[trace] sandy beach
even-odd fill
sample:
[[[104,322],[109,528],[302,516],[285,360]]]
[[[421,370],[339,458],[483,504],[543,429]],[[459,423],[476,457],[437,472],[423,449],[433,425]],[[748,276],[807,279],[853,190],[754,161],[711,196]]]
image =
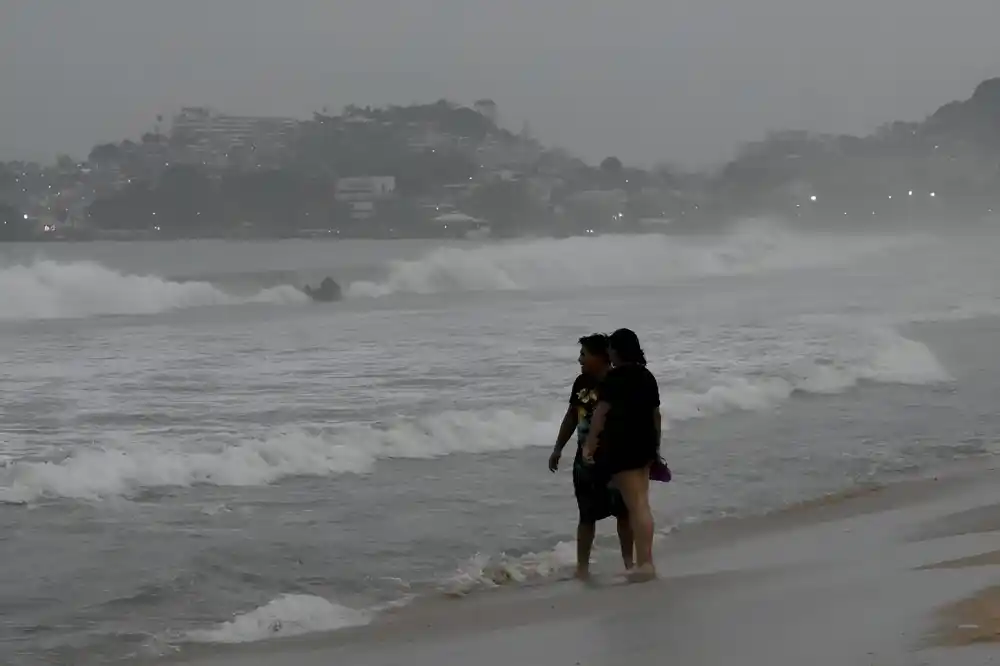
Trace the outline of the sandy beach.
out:
[[[458,600],[434,600],[386,614],[368,626],[340,632],[229,648],[206,647],[172,663],[203,666],[451,664],[504,665],[513,663],[582,666],[640,663],[845,666],[890,666],[991,664],[1000,654],[991,643],[1000,637],[1000,474],[994,460],[984,459],[965,469],[879,488],[868,487],[795,506],[763,517],[706,524],[665,536],[657,547],[662,580],[644,585],[624,585],[613,571],[602,572],[591,585],[570,581],[484,593]]]

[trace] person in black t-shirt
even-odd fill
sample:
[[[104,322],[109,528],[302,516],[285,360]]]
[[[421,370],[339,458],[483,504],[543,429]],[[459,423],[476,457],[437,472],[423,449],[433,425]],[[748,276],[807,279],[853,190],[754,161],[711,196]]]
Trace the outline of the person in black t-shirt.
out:
[[[582,453],[583,460],[612,479],[612,483],[621,493],[628,510],[636,548],[636,568],[629,572],[629,578],[638,581],[655,578],[656,574],[652,553],[654,523],[648,497],[650,467],[659,457],[661,426],[659,391],[656,379],[646,367],[645,357],[636,334],[628,329],[619,329],[609,337],[609,353],[613,366],[600,386],[598,403]]]
[[[627,509],[620,493],[609,485],[610,477],[597,467],[583,463],[582,446],[590,430],[591,418],[598,401],[600,383],[610,368],[607,336],[598,334],[579,339],[581,350],[579,360],[581,371],[573,385],[567,410],[562,422],[555,447],[549,458],[548,465],[551,472],[557,471],[563,449],[575,432],[577,436],[577,445],[573,468],[573,486],[579,510],[577,534],[577,577],[585,580],[589,575],[590,556],[598,521],[611,516],[616,518],[622,557],[627,570],[633,567],[633,541]]]

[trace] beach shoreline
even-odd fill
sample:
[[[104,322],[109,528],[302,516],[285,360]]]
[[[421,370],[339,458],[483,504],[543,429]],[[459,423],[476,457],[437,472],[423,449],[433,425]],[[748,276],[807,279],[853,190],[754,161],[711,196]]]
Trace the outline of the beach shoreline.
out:
[[[995,588],[1000,555],[1000,458],[982,457],[951,465],[937,473],[876,486],[860,486],[758,516],[724,519],[683,528],[662,538],[657,548],[661,580],[645,585],[625,585],[612,570],[599,571],[594,584],[563,580],[497,589],[459,599],[432,597],[381,613],[368,624],[336,631],[236,645],[187,645],[177,656],[134,662],[202,666],[311,664],[476,663],[483,666],[517,661],[551,664],[611,664],[671,656],[677,663],[810,664],[979,664],[1000,626],[1000,595]]]

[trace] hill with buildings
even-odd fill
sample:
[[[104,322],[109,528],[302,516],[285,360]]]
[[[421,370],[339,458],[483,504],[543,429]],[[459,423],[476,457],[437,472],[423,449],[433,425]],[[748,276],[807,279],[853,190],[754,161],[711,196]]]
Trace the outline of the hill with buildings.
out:
[[[564,151],[543,146],[526,127],[516,134],[502,127],[496,103],[486,98],[467,106],[448,101],[381,108],[349,106],[339,113],[319,112],[308,120],[227,115],[201,106],[181,109],[164,132],[162,118],[140,139],[97,145],[82,164],[64,156],[51,166],[17,162],[0,164],[0,239],[19,239],[41,233],[43,238],[126,237],[340,236],[396,237],[539,233],[564,234],[656,228],[666,224],[681,230],[713,230],[736,216],[777,215],[802,225],[860,225],[984,217],[1000,205],[1000,78],[981,82],[969,99],[947,103],[921,122],[891,122],[869,136],[828,135],[798,131],[777,132],[742,147],[732,161],[713,173],[687,174],[669,168],[631,169],[613,156],[591,166]]]
[[[796,131],[777,132],[743,147],[737,156],[713,177],[711,199],[721,214],[774,212],[793,219],[817,222],[846,217],[846,224],[871,224],[871,219],[905,221],[916,217],[960,219],[988,215],[1000,207],[1000,78],[981,82],[969,99],[947,103],[921,122],[890,122],[868,136],[828,135]]]

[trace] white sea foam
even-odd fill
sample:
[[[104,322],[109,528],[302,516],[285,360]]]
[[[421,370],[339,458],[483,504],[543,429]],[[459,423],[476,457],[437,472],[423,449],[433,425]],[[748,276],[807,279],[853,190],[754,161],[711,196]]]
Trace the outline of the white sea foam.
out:
[[[288,637],[317,632],[328,632],[349,627],[365,625],[372,620],[372,612],[353,609],[312,595],[290,594],[281,596],[256,609],[236,616],[233,620],[220,624],[213,628],[188,632],[185,637],[189,642],[230,644],[255,642],[275,638]]]
[[[842,264],[873,253],[912,245],[922,238],[915,235],[880,236],[814,235],[788,231],[771,220],[748,220],[727,235],[694,239],[654,234],[524,240],[484,245],[473,248],[448,247],[436,249],[416,260],[394,262],[383,281],[354,281],[345,292],[352,297],[377,297],[397,293],[435,293],[439,292],[574,289],[584,287],[661,285],[686,277],[759,273],[766,271]]]
[[[522,583],[541,578],[547,578],[567,572],[576,564],[576,543],[561,541],[551,550],[514,556],[503,553],[497,556],[477,554],[462,564],[455,573],[442,583],[442,590],[447,594],[453,596],[462,596],[481,589],[489,589],[512,583]]]
[[[754,411],[770,408],[787,399],[796,392],[815,394],[837,394],[855,386],[860,382],[869,382],[914,385],[929,385],[952,380],[947,370],[924,343],[901,336],[891,328],[869,330],[869,348],[850,362],[826,360],[822,362],[806,361],[793,364],[782,376],[756,377],[736,376],[720,382],[703,392],[694,392],[667,390],[662,398],[664,412],[668,419],[683,420],[713,416],[736,410]]]
[[[63,262],[40,260],[30,264],[0,267],[0,320],[27,320],[86,317],[100,315],[151,314],[183,308],[253,302],[304,302],[307,297],[292,286],[279,286],[243,296],[230,295],[208,282],[175,282],[151,275],[125,274],[91,261]]]
[[[744,221],[731,234],[693,239],[666,235],[630,235],[522,240],[471,247],[443,247],[431,251],[419,259],[389,263],[384,280],[351,282],[344,292],[350,297],[375,297],[398,293],[574,289],[582,287],[658,285],[689,277],[738,274],[842,264],[873,253],[909,246],[924,238],[916,235],[877,236],[819,235],[788,231],[769,219]],[[91,261],[62,262],[45,259],[0,267],[0,320],[26,320],[132,314],[152,314],[175,309],[250,302],[304,302],[307,297],[290,285],[275,287],[247,295],[234,295],[207,281],[172,281],[153,275],[126,274]]]
[[[93,499],[131,495],[149,488],[203,484],[226,486],[257,486],[296,476],[324,476],[368,472],[379,458],[431,458],[460,452],[477,453],[523,448],[550,440],[552,416],[502,410],[491,412],[446,412],[419,419],[403,419],[384,427],[348,424],[320,432],[294,428],[284,429],[259,439],[225,438],[219,441],[201,441],[181,449],[162,442],[117,441],[100,448],[81,449],[61,461],[18,461],[0,471],[0,497],[9,501],[23,501],[46,497]]]
[[[446,577],[438,588],[445,594],[451,596],[463,596],[477,591],[492,589],[507,585],[521,584],[568,575],[576,568],[576,543],[572,541],[559,541],[552,549],[518,555],[503,553],[494,556],[478,553],[462,563],[451,576]],[[617,544],[612,551],[601,547],[598,543],[592,555],[591,562],[601,560],[606,554],[615,562],[614,566],[620,566]],[[657,531],[654,535],[654,543],[660,543],[675,528],[669,527]]]
[[[234,435],[181,442],[136,439],[108,440],[100,448],[80,448],[62,460],[31,460],[20,457],[0,469],[0,499],[9,502],[29,502],[44,498],[67,498],[89,500],[132,495],[151,488],[204,484],[223,486],[258,486],[297,476],[330,476],[369,473],[378,461],[393,458],[426,459],[460,453],[477,454],[548,445],[561,415],[561,399],[553,397],[551,410],[448,411],[417,418],[401,418],[378,425],[350,423],[318,430],[285,428],[256,439]],[[769,376],[737,376],[719,379],[708,390],[694,391],[670,385],[661,376],[663,410],[667,422],[714,416],[732,411],[769,409],[798,392],[825,394],[841,392],[863,381],[925,385],[949,380],[947,371],[925,345],[888,330],[874,332],[874,346],[852,361],[801,362]]]

